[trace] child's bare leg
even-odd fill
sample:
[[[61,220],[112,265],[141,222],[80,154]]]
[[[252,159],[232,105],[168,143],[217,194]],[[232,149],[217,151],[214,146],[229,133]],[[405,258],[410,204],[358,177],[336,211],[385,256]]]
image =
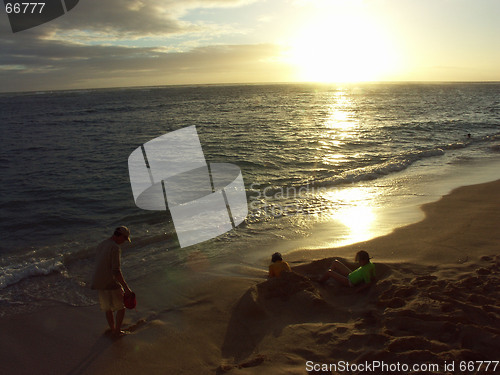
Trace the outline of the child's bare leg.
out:
[[[331,277],[342,283],[349,286],[349,283],[347,277],[352,271],[345,265],[341,262],[337,260],[335,260],[328,271],[323,277],[319,279],[319,282],[324,282],[330,278]],[[336,276],[337,276],[342,277],[347,280],[347,284],[343,281],[338,279]],[[335,273],[336,275],[335,277],[334,275]]]
[[[350,269],[344,264],[338,260],[335,260],[332,264],[331,269],[336,272],[345,277],[346,277],[353,271]]]
[[[116,331],[115,330],[115,327],[113,311],[106,311],[105,313],[108,324],[112,332]]]
[[[345,286],[350,286],[349,280],[347,277],[340,274],[334,271],[330,271],[332,272],[329,272],[329,277],[333,278],[334,279],[340,283]]]
[[[116,326],[115,333],[120,333],[121,331],[121,326],[123,322],[125,313],[125,309],[120,309],[122,310],[118,310],[116,316]]]

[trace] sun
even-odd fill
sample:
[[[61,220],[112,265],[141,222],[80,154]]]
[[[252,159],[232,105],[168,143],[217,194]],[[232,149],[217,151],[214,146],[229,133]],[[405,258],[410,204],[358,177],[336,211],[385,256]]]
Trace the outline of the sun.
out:
[[[394,69],[397,61],[396,55],[392,50],[388,38],[375,22],[362,13],[345,12],[341,14],[328,14],[318,15],[292,37],[289,43],[288,60],[296,69],[298,81],[329,82],[354,82],[383,80],[385,75]]]

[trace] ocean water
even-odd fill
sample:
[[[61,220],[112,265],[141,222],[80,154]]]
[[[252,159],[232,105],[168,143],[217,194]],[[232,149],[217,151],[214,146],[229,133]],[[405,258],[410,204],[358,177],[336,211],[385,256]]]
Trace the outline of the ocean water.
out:
[[[452,188],[465,182],[500,178],[497,173],[500,157],[500,83],[454,83],[450,84],[391,84],[335,85],[290,84],[276,85],[178,86],[0,94],[0,171],[2,177],[0,187],[0,305],[4,314],[55,302],[78,306],[96,304],[95,295],[88,288],[95,247],[119,225],[127,225],[132,231],[133,243],[124,249],[123,266],[129,283],[161,270],[168,270],[171,278],[188,278],[199,270],[217,273],[238,263],[251,264],[276,249],[287,251],[302,246],[334,246],[369,238],[416,218],[408,214],[410,204],[436,199],[445,192],[428,186]],[[144,211],[135,206],[128,174],[128,157],[132,151],[153,138],[195,124],[207,162],[230,163],[240,166],[245,184],[249,211],[247,218],[238,228],[214,239],[186,248],[179,247],[169,211]],[[314,236],[322,231],[329,235]]]

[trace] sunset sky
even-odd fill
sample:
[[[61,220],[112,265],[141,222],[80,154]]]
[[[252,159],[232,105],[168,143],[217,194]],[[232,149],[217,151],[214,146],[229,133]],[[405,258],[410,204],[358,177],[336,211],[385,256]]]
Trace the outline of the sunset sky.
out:
[[[496,0],[181,0],[80,0],[77,6],[65,15],[38,27],[13,34],[5,11],[0,12],[0,92],[18,91],[183,84],[273,82],[446,81],[500,81],[500,1]]]

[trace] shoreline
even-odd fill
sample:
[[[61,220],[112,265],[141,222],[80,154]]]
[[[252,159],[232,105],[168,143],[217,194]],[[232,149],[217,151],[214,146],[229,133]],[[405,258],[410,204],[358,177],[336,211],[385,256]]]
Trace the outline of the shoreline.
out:
[[[458,187],[434,202],[426,203],[421,206],[424,216],[422,220],[405,226],[396,228],[390,233],[367,240],[344,246],[325,249],[298,250],[290,253],[287,258],[297,261],[304,257],[314,260],[331,256],[348,256],[359,249],[366,249],[378,260],[389,262],[393,261],[395,257],[399,260],[436,263],[441,262],[452,263],[456,260],[464,260],[462,252],[466,246],[469,250],[465,256],[478,258],[485,251],[500,253],[498,246],[500,242],[500,231],[496,231],[500,223],[495,222],[499,220],[500,202],[500,194],[495,194],[495,189],[500,190],[500,180],[495,181]],[[480,239],[474,233],[484,232]],[[441,214],[452,210],[454,215]],[[439,248],[431,246],[434,242],[439,243]],[[486,195],[493,199],[484,199]],[[407,241],[411,237],[414,243]],[[385,245],[390,242],[390,246]]]
[[[334,361],[378,361],[410,363],[426,363],[477,360],[496,360],[494,349],[500,347],[500,309],[494,305],[500,297],[500,273],[495,257],[499,255],[500,180],[483,184],[460,187],[437,201],[423,205],[425,217],[422,221],[399,228],[389,234],[366,241],[338,248],[293,251],[285,256],[295,272],[284,281],[265,281],[263,272],[253,272],[251,276],[211,278],[195,290],[186,290],[181,304],[145,315],[140,310],[140,299],[153,301],[164,296],[160,286],[137,285],[139,311],[127,311],[125,324],[132,328],[132,333],[115,341],[104,335],[106,321],[97,306],[85,307],[56,306],[33,313],[0,319],[0,326],[4,339],[0,345],[0,372],[26,374],[36,372],[40,374],[62,373],[75,374],[171,373],[230,374],[306,374],[306,362],[327,363]],[[324,272],[334,255],[351,261],[355,252],[365,248],[374,259],[380,278],[379,283],[365,294],[357,295],[335,284],[320,285],[307,278]]]
[[[350,186],[342,186],[341,190],[350,189],[352,193],[344,194],[350,196],[369,196],[368,200],[359,199],[351,213],[347,209],[350,219],[347,224],[333,217],[332,221],[318,222],[306,237],[277,243],[275,248],[285,256],[292,256],[298,249],[311,250],[311,255],[315,258],[314,253],[315,249],[342,249],[392,234],[396,230],[418,223],[424,220],[426,216],[423,207],[437,202],[457,189],[465,187],[490,183],[500,178],[498,171],[500,167],[500,159],[492,158],[486,162],[482,160],[471,161],[462,166],[452,165],[447,165],[445,169],[439,163],[433,166],[429,166],[425,174],[420,173],[417,166],[400,172],[396,175],[389,175],[373,181],[366,181],[357,183]],[[265,253],[259,257],[249,256],[251,263],[268,263],[269,254]],[[371,219],[363,218],[361,223],[355,221],[353,213],[363,215],[365,206],[374,208],[365,212]],[[360,236],[363,231],[365,235]]]

